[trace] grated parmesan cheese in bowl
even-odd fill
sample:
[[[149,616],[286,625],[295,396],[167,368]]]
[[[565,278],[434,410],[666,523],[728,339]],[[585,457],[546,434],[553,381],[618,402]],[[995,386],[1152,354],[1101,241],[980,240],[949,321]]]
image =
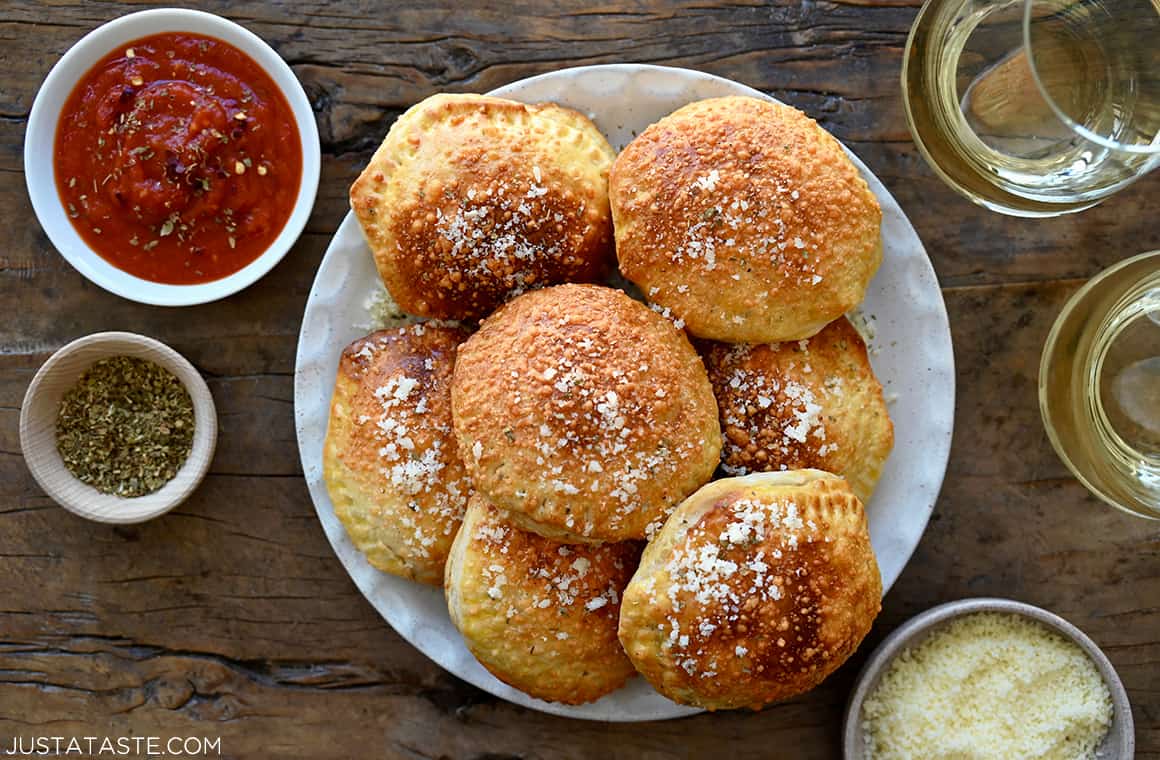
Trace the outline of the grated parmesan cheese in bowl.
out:
[[[945,603],[921,613],[900,626],[878,646],[864,666],[847,706],[843,729],[844,760],[981,760],[1080,759],[1129,760],[1134,756],[1134,725],[1127,693],[1112,664],[1095,643],[1074,625],[1049,611],[1017,601],[995,598],[974,598]]]

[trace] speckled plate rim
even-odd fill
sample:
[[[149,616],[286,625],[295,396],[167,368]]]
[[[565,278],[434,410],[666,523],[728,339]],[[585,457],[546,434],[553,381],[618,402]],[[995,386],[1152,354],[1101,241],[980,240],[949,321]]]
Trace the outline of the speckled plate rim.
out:
[[[354,216],[346,215],[322,261],[308,299],[299,339],[295,378],[296,427],[304,474],[321,523],[338,557],[364,595],[401,636],[449,672],[490,693],[518,705],[561,716],[619,722],[671,719],[701,712],[660,697],[643,679],[632,679],[625,688],[589,705],[567,706],[537,700],[498,681],[473,658],[449,621],[442,593],[374,570],[352,544],[334,513],[322,476],[322,447],[328,419],[330,397],[342,347],[373,328],[367,304],[382,289],[369,251]],[[885,467],[881,486],[867,507],[872,541],[878,557],[885,591],[895,582],[922,536],[945,475],[952,433],[954,408],[954,364],[947,314],[935,274],[918,236],[893,197],[861,161],[847,150],[882,205],[884,260],[862,310],[879,334],[870,343],[884,347],[870,358],[889,395],[899,396],[891,414],[895,418],[896,448]],[[554,101],[589,114],[618,150],[644,127],[688,102],[732,94],[774,99],[737,82],[695,71],[650,65],[614,64],[561,70],[516,82],[489,93],[528,102]]]
[[[927,636],[953,619],[981,612],[996,612],[1020,615],[1045,625],[1077,644],[1093,661],[1110,690],[1113,702],[1113,721],[1106,738],[1097,751],[1097,757],[1106,760],[1131,760],[1134,756],[1134,725],[1128,695],[1114,667],[1097,644],[1080,629],[1055,613],[1027,603],[1001,598],[981,597],[951,601],[934,607],[911,618],[885,638],[874,651],[858,675],[855,688],[848,701],[843,721],[843,757],[847,760],[866,760],[869,756],[864,749],[865,740],[860,718],[861,708],[867,696],[872,692],[888,665],[902,650],[919,644]]]

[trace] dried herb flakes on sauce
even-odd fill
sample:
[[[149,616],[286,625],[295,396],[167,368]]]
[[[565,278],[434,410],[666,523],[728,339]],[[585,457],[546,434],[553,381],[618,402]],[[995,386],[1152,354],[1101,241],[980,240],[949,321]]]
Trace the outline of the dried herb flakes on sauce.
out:
[[[176,475],[191,451],[194,428],[194,412],[192,400],[187,390],[171,372],[153,362],[129,356],[116,356],[94,363],[63,397],[56,425],[57,446],[66,467],[74,476],[102,492],[128,498],[142,496],[158,490]]]

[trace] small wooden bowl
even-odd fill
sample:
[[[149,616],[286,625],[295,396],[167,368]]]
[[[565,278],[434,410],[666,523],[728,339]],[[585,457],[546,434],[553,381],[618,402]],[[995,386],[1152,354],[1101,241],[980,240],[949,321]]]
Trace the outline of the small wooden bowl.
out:
[[[26,463],[38,484],[58,504],[77,515],[99,522],[121,524],[142,522],[165,513],[186,499],[206,474],[216,446],[217,432],[216,410],[209,389],[198,371],[183,357],[171,348],[152,338],[125,332],[102,332],[80,338],[61,348],[46,361],[35,375],[25,395],[20,414],[20,443]],[[190,394],[195,413],[195,429],[190,454],[174,478],[157,491],[140,497],[126,498],[103,493],[75,478],[64,465],[56,445],[56,426],[60,404],[64,395],[94,362],[117,355],[135,357],[153,362],[174,374]]]

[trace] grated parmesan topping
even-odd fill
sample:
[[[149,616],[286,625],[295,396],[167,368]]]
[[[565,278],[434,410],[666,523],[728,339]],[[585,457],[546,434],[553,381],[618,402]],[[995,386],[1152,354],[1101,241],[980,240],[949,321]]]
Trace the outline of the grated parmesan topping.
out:
[[[669,584],[663,591],[672,611],[662,625],[663,647],[689,676],[708,678],[716,675],[719,664],[715,657],[707,659],[706,649],[711,647],[715,632],[732,631],[741,623],[744,615],[762,602],[780,601],[787,592],[783,577],[772,575],[769,560],[781,560],[785,552],[795,550],[801,542],[811,542],[817,538],[817,526],[810,521],[803,521],[793,501],[763,501],[750,498],[741,498],[727,505],[728,521],[711,535],[703,521],[690,529],[666,566]],[[697,627],[683,631],[678,616],[684,610],[682,617],[697,619]],[[739,644],[733,651],[735,657],[744,658],[750,650]],[[657,591],[654,585],[651,591],[654,603]],[[766,547],[752,552],[757,544]]]
[[[652,310],[671,322],[677,330],[682,330],[685,326],[685,322],[674,315],[669,307],[663,307],[657,304],[650,302],[648,305]],[[655,287],[653,290],[657,290]]]
[[[789,360],[785,369],[788,376],[800,366],[804,375],[813,373],[809,361],[809,339],[790,344],[768,344],[764,346],[737,345],[731,348],[714,372],[725,435],[722,452],[723,468],[729,475],[743,475],[751,471],[747,466],[728,463],[738,454],[745,451],[761,462],[776,463],[782,469],[800,466],[803,452],[812,450],[823,458],[838,450],[837,442],[827,442],[826,409],[843,391],[842,378],[835,376],[825,378],[814,384],[806,384],[765,371],[753,370],[746,366],[753,357],[754,350],[797,351],[802,357]]]
[[[978,613],[955,619],[894,659],[862,707],[862,719],[867,756],[876,760],[920,758],[960,758],[964,760],[1008,760],[1012,758],[1036,758],[1040,760],[1075,760],[1097,757],[1096,750],[1111,725],[1113,709],[1110,693],[1094,663],[1078,646],[1038,622],[1013,614]]]
[[[583,615],[595,612],[609,605],[619,605],[621,587],[628,579],[625,565],[621,558],[625,547],[615,544],[584,546],[558,546],[553,553],[544,548],[552,543],[547,539],[526,534],[532,543],[532,550],[540,560],[532,569],[520,567],[517,585],[521,598],[513,601],[522,609],[558,609],[562,615],[573,612]],[[482,568],[482,576],[488,584],[487,593],[492,600],[507,599],[506,588],[515,576],[515,571],[507,566],[503,555],[508,555],[515,529],[495,520],[482,522],[474,534],[474,539],[492,545],[485,553],[500,558]],[[602,577],[592,569],[597,563],[615,570],[608,578]]]
[[[443,536],[450,536],[457,527],[465,510],[470,488],[466,475],[448,479],[445,470],[456,455],[449,421],[438,420],[432,414],[420,379],[399,372],[384,379],[371,393],[379,405],[374,414],[358,416],[356,424],[369,427],[375,445],[380,473],[393,491],[407,498],[410,512],[399,516],[400,523],[410,532],[403,539],[404,545],[418,556],[431,557],[430,548]],[[377,342],[369,341],[354,355],[370,360],[389,340],[383,339]],[[426,329],[421,323],[405,328],[414,335],[423,335]],[[439,519],[421,521],[422,516],[434,516]]]
[[[511,377],[512,386],[527,388],[530,383],[538,384],[546,401],[539,427],[518,433],[535,454],[535,464],[543,469],[542,479],[554,493],[564,497],[588,493],[604,493],[613,507],[607,525],[614,530],[628,517],[643,509],[656,509],[656,504],[643,502],[640,496],[641,486],[677,471],[679,461],[697,453],[703,441],[687,440],[678,443],[656,442],[654,408],[666,397],[664,392],[653,389],[647,361],[618,368],[614,347],[588,334],[565,341],[553,365],[532,372],[530,378]],[[567,322],[562,320],[560,334],[568,334]],[[575,528],[575,521],[570,517],[566,527]],[[571,463],[576,457],[582,462],[579,468]],[[477,460],[484,452],[472,451]],[[513,429],[509,438],[514,441],[517,435]],[[592,526],[585,524],[582,529],[589,532]]]
[[[567,194],[557,194],[550,209],[541,199],[550,192],[539,166],[533,166],[531,178],[507,180],[481,191],[471,189],[447,212],[442,208],[435,208],[435,232],[444,242],[444,257],[455,263],[457,273],[487,280],[497,280],[509,299],[531,288],[549,283],[537,281],[534,273],[544,265],[577,265],[581,262],[564,237],[554,233],[566,219],[582,219],[585,212],[585,202],[579,198],[572,200],[569,208],[561,208]]]
[[[715,271],[723,260],[731,262],[730,268],[740,270],[733,278],[740,280],[740,272],[749,271],[751,261],[763,261],[793,278],[787,286],[815,286],[824,279],[817,269],[817,241],[803,239],[799,234],[789,238],[787,221],[796,215],[795,207],[800,199],[800,191],[778,184],[773,198],[731,197],[728,190],[723,190],[724,197],[717,196],[721,175],[715,168],[695,178],[684,192],[688,199],[681,201],[691,209],[690,218],[696,220],[684,231],[681,242],[666,252],[673,263],[694,262],[707,272]]]

